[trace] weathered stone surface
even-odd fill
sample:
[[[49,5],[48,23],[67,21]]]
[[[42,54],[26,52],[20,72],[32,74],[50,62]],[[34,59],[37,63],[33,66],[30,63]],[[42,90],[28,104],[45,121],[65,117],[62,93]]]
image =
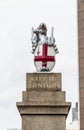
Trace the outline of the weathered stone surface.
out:
[[[40,90],[46,90],[44,91],[49,90],[61,90],[61,73],[27,73],[26,78],[26,87],[27,91],[30,90],[35,90],[40,91],[38,90],[42,91]]]
[[[30,114],[33,115],[31,114],[35,115],[33,114],[39,115],[37,114],[42,115],[52,115],[50,114],[59,115],[65,115],[66,118],[71,105],[70,103],[60,102],[30,102],[26,103],[28,102],[24,102],[22,103],[17,103],[18,108],[21,115],[25,115],[23,114],[27,115],[25,114],[30,115]]]
[[[23,94],[22,98],[23,96],[23,100],[24,102],[33,101],[46,101],[44,102],[49,101],[58,101],[56,102],[60,101],[63,102],[61,101],[65,101],[65,92],[59,91],[31,91],[27,92],[29,91],[25,92],[24,90]]]
[[[80,79],[84,78],[84,68],[81,68],[79,73],[80,77]]]
[[[79,53],[79,57],[84,59],[84,48],[81,48]]]
[[[65,130],[66,129],[65,126],[66,126],[65,123],[66,125],[65,120],[65,116],[61,115],[63,116],[59,116],[55,115],[57,116],[49,115],[39,115],[41,116],[35,115],[30,115],[26,116],[28,115],[24,115],[22,116],[23,124],[22,129],[25,130]]]
[[[80,88],[80,98],[84,98],[84,89],[82,88]],[[84,102],[84,99],[83,100]]]
[[[80,110],[80,130],[83,130],[84,128],[84,0],[78,0],[78,45],[79,59],[79,93],[80,107],[79,106]]]
[[[65,92],[61,91],[61,75],[60,73],[54,74],[56,73],[28,73],[26,76],[26,91],[23,91],[22,96],[22,102],[17,102],[17,106],[19,111],[22,118],[22,130],[39,130],[37,129],[44,130],[42,129],[49,130],[66,130],[66,118],[68,114],[71,104],[70,102],[66,102],[65,99]]]
[[[80,61],[80,68],[84,68],[84,58],[80,58],[79,63]]]
[[[61,102],[57,101],[59,102],[53,101],[32,101],[28,102],[18,102],[16,103],[18,107],[19,106],[23,106],[21,107],[26,106],[24,107],[29,106],[59,106],[63,107],[63,106],[67,107],[67,105],[70,109],[71,103],[69,102],[63,102],[59,101]]]

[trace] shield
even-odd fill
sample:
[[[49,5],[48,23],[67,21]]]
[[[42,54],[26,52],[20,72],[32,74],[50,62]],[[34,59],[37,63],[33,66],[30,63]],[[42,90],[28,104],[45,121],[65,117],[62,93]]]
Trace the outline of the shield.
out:
[[[34,56],[34,63],[37,70],[38,71],[51,71],[53,68],[55,64],[55,51],[53,47],[54,46],[48,46],[45,42],[45,44],[38,45],[35,51]]]

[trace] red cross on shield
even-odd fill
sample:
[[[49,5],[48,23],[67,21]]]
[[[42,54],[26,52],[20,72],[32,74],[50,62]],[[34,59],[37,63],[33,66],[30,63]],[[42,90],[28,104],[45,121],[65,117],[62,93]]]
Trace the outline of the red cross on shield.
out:
[[[51,46],[49,46],[45,43],[46,44],[38,45],[35,52],[34,59],[35,66],[37,70],[40,70],[44,68],[47,68],[49,71],[52,70],[55,64],[55,52],[53,46],[49,47]]]

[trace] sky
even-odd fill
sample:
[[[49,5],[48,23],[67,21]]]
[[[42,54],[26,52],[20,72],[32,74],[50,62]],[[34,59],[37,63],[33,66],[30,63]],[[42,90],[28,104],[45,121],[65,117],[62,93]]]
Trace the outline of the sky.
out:
[[[58,73],[58,72],[62,73],[62,90],[67,92],[66,93],[66,101],[68,102],[72,102],[72,107],[74,107],[79,95],[78,92],[78,49],[77,28],[77,1],[75,0],[0,0],[0,129],[3,130],[7,130],[7,128],[20,128],[21,126],[21,118],[16,106],[16,102],[22,101],[22,91],[25,91],[26,87],[26,73],[31,72],[36,72],[36,70],[34,66],[33,57],[34,57],[31,53],[31,29],[32,27],[36,28],[39,24],[43,22],[47,25],[48,31],[48,36],[52,35],[51,34],[51,28],[53,25],[54,29],[54,38],[55,36],[57,46],[59,50],[59,54],[56,55],[56,64],[52,72]],[[67,121],[71,122],[71,109],[68,117]]]

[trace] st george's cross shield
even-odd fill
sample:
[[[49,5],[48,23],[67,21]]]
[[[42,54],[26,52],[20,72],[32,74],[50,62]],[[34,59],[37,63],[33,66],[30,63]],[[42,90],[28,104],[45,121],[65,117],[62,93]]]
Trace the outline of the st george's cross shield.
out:
[[[34,63],[37,70],[38,71],[51,71],[53,68],[55,64],[55,51],[53,47],[54,46],[48,46],[45,42],[44,44],[38,45],[35,51],[34,56]]]

